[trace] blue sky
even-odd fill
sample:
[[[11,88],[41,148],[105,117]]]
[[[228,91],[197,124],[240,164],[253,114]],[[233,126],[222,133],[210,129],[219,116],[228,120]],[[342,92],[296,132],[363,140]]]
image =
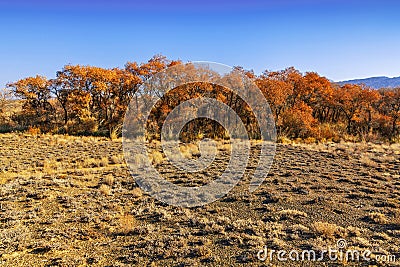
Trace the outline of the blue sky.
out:
[[[333,80],[341,80],[374,76],[400,76],[400,4],[395,1],[290,0],[276,1],[246,0],[212,1],[118,1],[67,1],[43,0],[35,1],[11,0],[0,1],[0,87],[11,81],[38,74],[51,78],[67,63],[108,67],[123,67],[127,61],[146,61],[155,54],[161,53],[169,58],[187,61],[212,61],[234,66],[239,65],[259,73],[266,69],[275,70],[293,66],[302,71],[315,71]]]

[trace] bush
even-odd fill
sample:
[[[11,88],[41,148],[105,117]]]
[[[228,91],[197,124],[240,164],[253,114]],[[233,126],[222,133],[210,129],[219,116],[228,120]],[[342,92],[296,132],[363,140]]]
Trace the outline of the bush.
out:
[[[318,141],[313,137],[308,137],[304,139],[304,143],[307,144],[314,144]]]
[[[68,121],[65,127],[68,134],[76,135],[87,134],[94,134],[98,129],[98,125],[96,119],[92,117],[88,117],[90,118],[86,118],[78,120]]]
[[[279,136],[277,139],[277,143],[287,144],[291,144],[292,142],[290,139],[285,136]]]
[[[29,126],[29,127],[26,132],[28,134],[32,135],[36,136],[34,135],[39,135],[41,132],[40,128],[36,127]]]
[[[316,137],[320,140],[324,139],[327,140],[332,140],[330,141],[338,140],[339,136],[338,130],[334,128],[336,127],[334,125],[324,123],[326,124],[320,124],[317,130],[317,135]]]

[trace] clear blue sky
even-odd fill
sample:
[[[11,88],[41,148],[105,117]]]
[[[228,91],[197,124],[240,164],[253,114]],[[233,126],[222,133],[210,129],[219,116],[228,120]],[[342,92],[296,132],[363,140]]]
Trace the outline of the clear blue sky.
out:
[[[123,67],[127,61],[145,61],[155,54],[161,53],[171,59],[211,61],[253,69],[258,73],[266,69],[275,70],[293,66],[302,71],[315,71],[333,80],[341,80],[374,76],[400,76],[400,4],[395,1],[292,0],[274,1],[249,0],[213,1],[123,1],[83,1],[67,1],[45,0],[40,1],[0,0],[0,86],[17,79],[38,74],[52,78],[67,63],[111,67]]]

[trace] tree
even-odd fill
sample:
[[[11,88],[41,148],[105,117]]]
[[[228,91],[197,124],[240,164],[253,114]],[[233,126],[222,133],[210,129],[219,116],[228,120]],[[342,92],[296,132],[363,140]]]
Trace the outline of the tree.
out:
[[[389,89],[381,89],[379,92],[381,96],[380,100],[376,103],[375,107],[382,115],[381,119],[385,118],[385,120],[390,122],[391,129],[389,135],[390,138],[392,138],[399,134],[400,114],[400,88],[391,88]]]
[[[276,72],[268,72],[266,71],[256,79],[256,83],[266,98],[270,106],[272,112],[274,116],[275,121],[280,125],[280,117],[281,113],[285,111],[288,108],[287,103],[288,98],[293,94],[293,88],[290,83],[283,80],[279,79],[279,74]]]
[[[150,132],[158,133],[169,113],[182,102],[197,97],[205,97],[214,98],[232,108],[243,122],[251,137],[258,137],[258,123],[252,112],[265,111],[263,106],[252,103],[251,109],[239,95],[229,88],[251,88],[253,80],[268,100],[279,133],[295,138],[335,136],[345,131],[352,136],[396,138],[400,130],[400,88],[383,89],[376,91],[361,85],[348,84],[341,86],[332,82],[315,72],[302,73],[293,67],[278,71],[266,71],[258,76],[252,71],[247,71],[238,66],[228,75],[221,75],[206,68],[183,65],[181,61],[170,60],[161,55],[156,55],[145,63],[127,62],[124,69],[116,68],[108,69],[92,66],[66,65],[52,81],[42,76],[28,77],[7,85],[7,89],[11,91],[14,98],[22,99],[23,109],[21,113],[13,117],[20,127],[35,126],[44,131],[51,131],[54,127],[63,128],[70,134],[84,134],[100,133],[104,134],[121,133],[122,125],[129,103],[133,100],[138,104],[140,99],[143,105],[136,104],[138,115],[147,102],[143,101],[158,96],[162,101],[153,112]],[[187,126],[192,135],[199,131],[221,137],[225,135],[224,131],[216,122],[199,120]],[[0,94],[0,112],[4,112],[8,103],[4,95]],[[188,81],[201,81],[206,78],[211,84],[199,82],[184,83]],[[223,82],[227,88],[215,85]],[[167,89],[175,88],[167,93]],[[194,136],[187,136],[188,140]]]
[[[10,91],[6,89],[2,89],[1,91],[0,89],[0,114],[3,114],[5,111],[7,104],[9,101],[11,96],[11,92]]]
[[[86,114],[84,118],[94,118],[97,122],[97,129],[110,133],[122,124],[123,118],[127,107],[134,94],[138,90],[141,79],[128,71],[116,68],[112,69],[106,69],[89,66],[76,66],[66,65],[63,70],[57,73],[57,78],[53,82],[53,91],[59,102],[63,110],[64,116],[64,126],[68,121],[77,119],[76,114]],[[76,113],[79,108],[84,109],[80,112]],[[92,119],[88,120],[92,125]]]
[[[2,89],[4,90],[0,90],[0,124],[3,125],[9,122],[10,118],[9,112],[7,112],[7,110],[11,101],[11,96],[12,96],[11,92],[7,89]]]
[[[41,76],[34,77],[30,77],[22,79],[14,83],[7,84],[7,88],[11,90],[15,96],[24,100],[25,100],[23,107],[24,115],[23,122],[27,124],[32,126],[36,125],[42,128],[48,128],[52,122],[55,114],[54,113],[55,109],[50,103],[51,96],[50,89],[51,82],[45,77]]]
[[[366,132],[364,131],[369,132],[371,129],[373,105],[379,99],[379,95],[377,92],[362,85],[357,85],[347,84],[340,87],[336,91],[335,100],[336,98],[336,104],[345,118],[347,126],[347,132],[351,134]],[[366,130],[363,131],[361,125],[366,125]],[[357,128],[353,127],[358,124]]]
[[[319,76],[316,72],[307,72],[303,79],[304,80],[302,93],[300,97],[303,101],[313,109],[312,113],[314,118],[317,118],[319,122],[323,123],[327,121],[329,117],[332,108],[333,100],[333,90],[331,82],[327,78]]]
[[[312,108],[308,106],[308,105],[301,101],[297,101],[295,105],[289,109],[285,111],[282,115],[282,128],[281,133],[288,137],[295,138],[299,138],[297,137],[303,138],[310,137],[314,136],[315,132],[315,126],[317,125],[317,121],[312,115]]]

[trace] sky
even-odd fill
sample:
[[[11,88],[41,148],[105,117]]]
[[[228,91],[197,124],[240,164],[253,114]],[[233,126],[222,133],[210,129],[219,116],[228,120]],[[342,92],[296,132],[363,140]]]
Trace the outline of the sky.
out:
[[[127,1],[120,0],[110,1],[100,0],[96,1],[74,0],[65,1],[47,0],[30,1],[26,0],[0,0],[0,89],[6,84],[28,76],[42,75],[51,78],[67,64],[93,65],[106,68],[123,67],[127,61],[145,62],[156,54],[162,54],[171,59],[179,59],[183,61],[210,61],[252,69],[258,74],[266,70],[278,70],[293,66],[303,72],[314,71],[335,81],[376,76],[400,77],[400,1],[292,0],[271,1],[265,0],[240,0],[166,1],[157,0]]]

